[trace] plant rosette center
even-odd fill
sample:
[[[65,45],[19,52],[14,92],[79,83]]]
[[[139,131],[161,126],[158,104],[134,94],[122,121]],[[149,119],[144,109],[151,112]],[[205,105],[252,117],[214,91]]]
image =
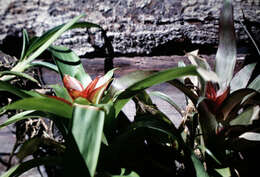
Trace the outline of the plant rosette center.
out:
[[[81,82],[75,78],[68,75],[63,76],[63,82],[64,86],[68,92],[70,97],[71,97],[72,102],[69,101],[63,98],[55,96],[50,96],[56,99],[64,102],[71,105],[75,103],[80,104],[87,104],[91,103],[95,104],[99,104],[106,89],[111,81],[111,79],[106,79],[103,77],[98,76],[88,84],[86,88],[84,88]]]

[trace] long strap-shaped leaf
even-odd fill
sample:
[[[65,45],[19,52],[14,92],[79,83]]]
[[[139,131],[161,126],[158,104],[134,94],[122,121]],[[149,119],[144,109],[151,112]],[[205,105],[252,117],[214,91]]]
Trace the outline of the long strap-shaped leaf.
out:
[[[47,36],[47,37],[44,41],[44,42],[40,47],[36,49],[37,50],[30,55],[29,55],[27,59],[23,60],[16,65],[12,70],[13,71],[21,72],[25,70],[33,60],[37,57],[45,50],[61,35],[67,30],[81,18],[85,15],[81,15],[76,17],[56,31],[55,32],[53,35]],[[25,55],[26,56],[27,52]]]
[[[196,176],[197,177],[209,177],[209,176],[205,170],[204,167],[201,162],[196,156],[190,147],[187,146],[180,135],[177,129],[174,127],[169,128],[168,126],[166,129],[165,125],[161,124],[159,119],[152,119],[154,120],[142,121],[135,123],[133,123],[132,127],[137,128],[148,128],[164,134],[166,134],[174,139],[178,139],[177,140],[180,145],[182,149],[183,148],[185,155],[186,158],[190,159],[192,163],[195,170]]]
[[[42,96],[38,93],[33,91],[27,91],[20,89],[17,88],[7,82],[1,81],[0,82],[0,91],[5,91],[13,94],[21,98],[27,98],[33,96],[39,97]]]
[[[180,77],[191,75],[198,75],[196,66],[186,66],[188,67],[174,68],[170,69],[159,72],[153,74],[146,72],[140,73],[142,72],[137,72],[140,74],[134,75],[130,75],[134,77],[130,78],[128,77],[122,78],[120,80],[120,82],[129,82],[131,83],[125,85],[128,87],[123,88],[123,85],[122,88],[120,89],[125,89],[118,97],[115,103],[116,115],[118,115],[118,114],[123,107],[132,97],[133,96],[139,92],[154,85],[169,81]],[[119,87],[120,83],[119,82],[115,82],[115,87]],[[124,85],[126,83],[121,83]]]
[[[91,78],[85,71],[81,62],[80,58],[71,50],[65,47],[61,46],[51,46],[49,49],[49,50],[52,54],[56,64],[58,68],[62,78],[63,78],[65,74],[69,75],[76,78],[82,83],[83,87],[85,87],[91,82]]]
[[[35,111],[33,110],[29,110],[31,111],[25,111],[17,114],[7,119],[4,123],[0,124],[0,129],[5,127],[9,125],[18,121],[30,118],[36,118],[41,116],[31,115],[29,115]]]
[[[256,64],[257,63],[252,63],[254,64],[249,64],[242,68],[234,77],[231,81],[230,85],[231,89],[231,92],[239,89],[246,88],[246,87],[255,68]]]
[[[17,177],[24,173],[25,172],[35,167],[42,165],[56,165],[61,163],[62,161],[60,157],[41,157],[43,158],[34,159],[27,161],[23,163],[17,165],[11,168],[6,172],[2,175],[0,176],[3,177]]]
[[[233,108],[239,104],[249,95],[253,93],[256,93],[256,91],[252,89],[246,88],[245,89],[241,89],[234,92],[226,98],[219,109],[220,112],[219,113],[217,119],[227,121],[231,121],[229,120],[225,120],[227,119],[229,114],[232,110]]]
[[[98,160],[99,153],[101,145],[103,129],[105,114],[105,112],[97,107],[91,106],[83,106],[77,105],[74,110],[72,126],[72,133],[79,150],[81,155],[85,161],[87,167],[88,167],[90,175],[93,177],[95,173]]]
[[[233,73],[236,61],[236,53],[237,55],[236,46],[236,41],[234,25],[233,14],[233,9],[232,0],[224,0],[224,4],[222,9],[221,12],[220,18],[219,37],[219,45],[218,50],[216,56],[216,69],[215,67],[216,72],[219,77],[220,81],[220,89],[223,90],[228,86],[233,76]]]
[[[40,37],[33,41],[28,48],[28,50],[26,52],[25,57],[28,57],[30,55],[38,48],[42,45],[52,36],[58,31],[66,25],[67,24],[64,24],[57,26],[51,29],[46,32]],[[75,23],[66,30],[68,30],[76,28],[92,28],[90,27],[102,28],[99,25],[87,22],[79,22]]]
[[[31,97],[33,98],[28,98],[17,101],[5,107],[5,109],[10,110],[15,110],[19,109],[28,110],[35,110],[53,114],[64,118],[69,118],[69,120],[72,116],[73,107],[62,101],[57,100],[53,98],[45,97]]]

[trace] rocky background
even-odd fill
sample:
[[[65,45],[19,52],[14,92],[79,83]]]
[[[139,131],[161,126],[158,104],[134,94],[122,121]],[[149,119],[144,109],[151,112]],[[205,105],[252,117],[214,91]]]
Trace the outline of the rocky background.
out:
[[[39,36],[45,31],[55,26],[66,22],[78,15],[82,13],[86,14],[83,20],[99,24],[108,31],[107,35],[112,42],[116,54],[123,56],[144,55],[162,55],[181,54],[184,50],[189,51],[193,48],[200,48],[202,52],[207,53],[215,52],[218,41],[218,21],[222,0],[61,0],[0,0],[0,49],[10,48],[11,45],[15,53],[19,49],[18,45],[21,37],[21,29],[26,28],[30,34]],[[102,38],[98,31],[86,29],[67,32],[55,43],[65,45],[74,49],[79,55],[84,56],[98,55],[104,43]],[[239,22],[242,18],[242,9],[253,27],[253,32],[258,41],[260,37],[260,0],[234,0],[235,12],[234,16],[238,38],[238,42],[241,52],[245,51],[248,42],[248,38]]]

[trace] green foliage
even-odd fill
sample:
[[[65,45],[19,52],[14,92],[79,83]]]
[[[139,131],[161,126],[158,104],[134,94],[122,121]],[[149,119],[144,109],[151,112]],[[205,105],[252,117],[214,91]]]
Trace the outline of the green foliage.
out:
[[[98,160],[102,136],[104,120],[105,118],[105,112],[101,110],[100,111],[97,107],[89,106],[76,106],[74,109],[73,119],[72,124],[72,133],[75,140],[78,148],[89,170],[91,176],[95,176],[96,167]]]
[[[198,55],[198,51],[187,53],[188,57],[193,66],[186,66],[183,62],[177,67],[158,72],[150,71],[139,71],[128,74],[119,78],[113,79],[115,69],[107,72],[104,76],[93,80],[83,68],[80,58],[70,49],[62,46],[53,46],[52,43],[67,30],[75,28],[89,28],[94,27],[102,29],[99,25],[86,22],[77,22],[83,15],[76,17],[68,23],[56,27],[48,31],[41,36],[33,39],[29,39],[27,32],[23,30],[23,45],[20,59],[17,65],[10,71],[4,71],[0,73],[0,91],[9,92],[19,98],[12,99],[1,108],[0,112],[12,110],[23,111],[12,116],[6,121],[0,125],[0,129],[18,121],[43,117],[53,120],[65,141],[60,142],[44,137],[34,137],[25,142],[19,150],[17,156],[20,160],[19,164],[9,169],[2,177],[17,176],[30,169],[40,165],[59,165],[63,167],[65,176],[127,176],[131,177],[142,176],[171,176],[177,173],[175,162],[185,166],[183,176],[207,177],[212,176],[230,176],[245,169],[235,163],[233,157],[239,158],[239,154],[245,149],[252,147],[252,143],[260,143],[260,135],[259,128],[255,123],[259,118],[260,107],[259,98],[260,81],[259,76],[249,83],[252,74],[256,64],[251,64],[244,67],[233,77],[236,60],[236,44],[233,20],[233,8],[231,0],[224,0],[220,21],[220,37],[219,46],[216,57],[216,65],[213,71],[206,60]],[[64,86],[56,85],[50,86],[56,95],[44,95],[32,90],[28,91],[18,88],[7,82],[17,76],[38,82],[33,78],[22,72],[26,69],[33,66],[43,66],[53,70],[59,72]],[[160,92],[145,93],[147,88],[165,82],[169,83],[184,93],[188,97],[186,113],[178,107],[170,97]],[[161,112],[153,103],[150,95],[156,96],[168,102],[183,118],[180,127],[176,127],[168,116]],[[58,149],[56,156],[52,156],[23,161],[27,156],[33,155],[42,145]],[[130,99],[134,101],[136,108],[136,115],[132,123],[121,110]],[[55,61],[55,65],[42,61],[33,61],[47,48]]]
[[[237,50],[236,52],[236,39],[234,26],[233,13],[233,9],[232,0],[224,0],[223,3],[223,7],[220,16],[220,20],[219,41],[219,45],[218,50],[216,56],[216,66],[215,70],[220,79],[220,88],[221,90],[227,88],[233,76],[233,72],[235,67]]]
[[[59,68],[59,72],[63,75],[61,77],[63,78],[65,74],[72,76],[79,80],[83,85],[85,87],[91,82],[91,78],[90,77],[85,71],[82,65],[79,57],[71,50],[65,47],[61,46],[51,46],[49,49],[49,50],[53,56],[54,59],[58,68]]]

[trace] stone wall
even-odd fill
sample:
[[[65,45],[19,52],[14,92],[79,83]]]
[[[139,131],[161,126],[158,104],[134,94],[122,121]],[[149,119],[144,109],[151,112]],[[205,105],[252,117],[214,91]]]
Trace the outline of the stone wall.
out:
[[[172,54],[177,53],[181,50],[188,50],[190,45],[201,47],[206,46],[217,47],[218,39],[218,25],[219,11],[223,0],[62,0],[8,0],[10,1],[0,0],[0,43],[4,45],[5,39],[9,36],[21,36],[21,30],[24,28],[28,30],[30,34],[36,35],[40,35],[45,31],[55,26],[66,22],[73,17],[82,13],[86,14],[83,20],[89,21],[99,24],[104,28],[108,30],[108,35],[112,41],[115,52],[121,55]],[[88,54],[97,52],[103,46],[103,41],[98,32],[83,30],[75,30],[66,33],[55,43],[66,45],[74,49],[80,55]],[[253,27],[254,35],[260,37],[260,0],[234,0],[235,11],[235,23],[239,43],[246,45],[248,38],[238,21],[242,18],[242,8]]]

